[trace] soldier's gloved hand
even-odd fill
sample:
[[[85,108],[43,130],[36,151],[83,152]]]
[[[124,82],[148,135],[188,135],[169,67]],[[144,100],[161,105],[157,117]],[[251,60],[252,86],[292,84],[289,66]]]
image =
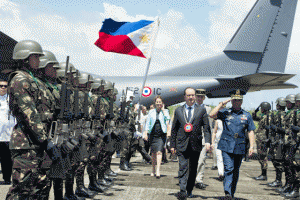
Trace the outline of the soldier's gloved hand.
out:
[[[297,133],[300,131],[300,127],[298,126],[296,126],[292,125],[291,128],[292,132]]]
[[[61,158],[61,151],[53,141],[49,139],[49,140],[46,141],[47,144],[46,151],[48,155],[52,161],[55,161]]]

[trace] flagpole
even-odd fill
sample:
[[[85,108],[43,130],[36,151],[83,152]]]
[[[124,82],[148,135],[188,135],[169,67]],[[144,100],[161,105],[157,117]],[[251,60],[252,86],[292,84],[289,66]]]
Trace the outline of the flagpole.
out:
[[[153,52],[153,47],[154,47],[158,32],[159,32],[160,22],[158,17],[158,27],[156,32],[155,35],[154,39],[150,48],[150,52],[148,60],[146,69],[145,74],[143,81],[142,87],[139,98],[138,105],[138,122],[140,119],[140,108],[142,96],[145,85],[147,78],[148,73],[151,61],[151,57]]]
[[[151,61],[151,57],[153,52],[153,47],[155,44],[155,40],[156,42],[157,35],[159,31],[160,24],[159,17],[158,20],[158,28],[155,35],[153,42],[153,43],[150,48],[150,52],[148,60],[146,69],[143,81],[142,88],[139,98],[139,100],[138,104],[140,105],[142,96],[143,90],[144,89],[147,78],[148,73]]]

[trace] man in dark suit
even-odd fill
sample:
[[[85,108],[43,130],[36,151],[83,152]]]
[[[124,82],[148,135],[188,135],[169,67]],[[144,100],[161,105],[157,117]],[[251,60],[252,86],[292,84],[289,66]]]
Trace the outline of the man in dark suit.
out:
[[[208,114],[206,113],[206,109],[195,104],[195,89],[191,88],[186,88],[184,94],[184,98],[187,103],[180,107],[175,110],[171,133],[171,150],[173,154],[176,150],[179,160],[179,179],[180,191],[177,195],[178,199],[185,199],[188,197],[193,197],[192,192],[195,182],[197,170],[198,161],[200,153],[202,149],[202,126],[205,138],[205,142],[210,149],[211,133],[208,118]]]

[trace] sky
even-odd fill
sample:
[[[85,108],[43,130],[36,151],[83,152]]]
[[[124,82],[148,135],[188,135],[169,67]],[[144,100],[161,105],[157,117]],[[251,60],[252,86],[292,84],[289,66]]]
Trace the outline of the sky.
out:
[[[78,70],[106,76],[144,76],[147,59],[125,55],[105,52],[95,46],[94,42],[98,39],[98,33],[102,25],[103,19],[112,18],[117,21],[137,21],[142,19],[153,20],[157,15],[160,19],[160,27],[153,52],[151,64],[149,71],[150,74],[155,72],[216,55],[223,50],[253,5],[257,0],[171,0],[151,0],[147,1],[127,0],[109,0],[100,2],[95,0],[0,0],[0,30],[11,37],[18,41],[26,39],[34,40],[40,43],[44,50],[48,50],[54,53],[60,62],[65,61],[68,54],[71,62]],[[299,85],[300,43],[300,8],[298,4],[292,35],[285,73],[297,75],[287,82]],[[262,101],[275,102],[278,97],[284,97],[290,94],[300,93],[298,89],[260,91],[246,94],[242,107],[248,109],[256,108]],[[223,99],[206,99],[204,103],[215,105]]]

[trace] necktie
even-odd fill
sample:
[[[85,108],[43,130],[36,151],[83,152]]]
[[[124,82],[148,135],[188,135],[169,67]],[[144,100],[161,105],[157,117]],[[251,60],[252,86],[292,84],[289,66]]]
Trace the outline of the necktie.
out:
[[[188,118],[187,120],[189,123],[192,115],[191,111],[192,107],[188,107]]]

